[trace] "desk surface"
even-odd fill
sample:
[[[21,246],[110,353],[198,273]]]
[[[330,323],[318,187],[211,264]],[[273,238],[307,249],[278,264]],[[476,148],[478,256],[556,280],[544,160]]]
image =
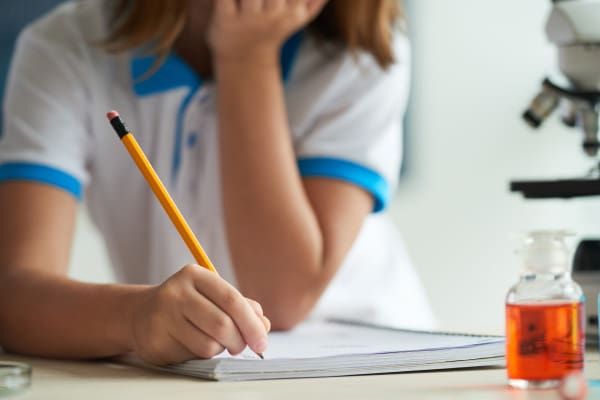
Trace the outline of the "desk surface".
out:
[[[155,372],[106,362],[73,362],[31,358],[0,354],[0,360],[24,361],[33,366],[33,386],[25,393],[8,398],[18,400],[41,399],[47,400],[58,399],[166,399],[170,400],[201,399],[213,400],[222,399],[286,399],[312,400],[320,398],[335,399],[456,399],[499,400],[503,399],[524,400],[560,399],[559,394],[554,390],[523,391],[509,388],[506,384],[505,369],[487,369],[455,370],[435,372],[394,374],[351,377],[261,381],[231,383],[207,381]],[[600,362],[597,350],[586,354],[586,376],[590,379],[600,379]],[[590,387],[587,399],[600,399],[600,387]]]

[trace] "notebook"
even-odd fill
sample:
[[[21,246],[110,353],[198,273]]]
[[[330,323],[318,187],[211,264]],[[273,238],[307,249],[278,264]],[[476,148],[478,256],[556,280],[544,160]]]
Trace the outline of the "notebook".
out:
[[[122,361],[126,363],[199,378],[221,381],[237,381],[271,379],[327,377],[434,370],[471,367],[504,366],[504,337],[395,329],[340,321],[309,321],[288,332],[274,332],[269,334],[269,346],[262,360],[248,349],[240,355],[232,356],[225,352],[209,360],[191,360],[180,364],[158,367],[148,365],[133,355],[123,356]]]

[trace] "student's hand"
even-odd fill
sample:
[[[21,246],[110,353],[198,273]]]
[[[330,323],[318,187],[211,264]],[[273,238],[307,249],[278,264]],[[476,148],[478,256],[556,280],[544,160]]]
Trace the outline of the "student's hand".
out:
[[[209,31],[209,42],[213,50],[213,55],[217,60],[238,61],[248,62],[252,58],[269,61],[277,61],[280,47],[288,37],[306,25],[317,16],[328,0],[215,0],[214,12]]]
[[[187,265],[161,285],[148,288],[134,312],[131,328],[131,346],[134,352],[147,362],[158,365],[181,362],[193,358],[211,358],[226,349],[232,354],[239,354],[248,345],[254,352],[263,353],[267,345],[267,333],[270,328],[270,322],[263,314],[261,306],[257,302],[245,298],[231,285],[215,274],[196,265]]]

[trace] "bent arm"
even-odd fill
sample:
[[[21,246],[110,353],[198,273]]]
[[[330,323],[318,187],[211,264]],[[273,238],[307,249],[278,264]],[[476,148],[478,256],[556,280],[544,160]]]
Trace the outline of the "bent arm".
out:
[[[274,58],[253,64],[249,62],[243,64],[227,63],[217,64],[222,189],[228,240],[237,278],[241,291],[262,304],[275,329],[288,329],[305,318],[312,309],[334,275],[350,248],[365,218],[373,208],[373,200],[370,194],[349,183],[321,178],[302,179],[299,173],[289,130],[278,61]]]
[[[0,184],[0,278],[0,345],[9,351],[42,356],[73,358],[88,358],[114,356],[130,350],[130,340],[127,326],[143,286],[105,285],[82,283],[69,279],[67,275],[68,261],[71,249],[77,203],[73,196],[59,189],[38,183],[26,182],[7,182]]]

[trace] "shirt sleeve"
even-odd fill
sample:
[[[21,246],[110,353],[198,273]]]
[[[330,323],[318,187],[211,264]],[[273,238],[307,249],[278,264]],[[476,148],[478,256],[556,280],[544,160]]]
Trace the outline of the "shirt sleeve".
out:
[[[85,64],[80,49],[76,48],[78,40],[77,32],[71,32],[67,23],[45,19],[29,27],[20,35],[11,67],[3,108],[4,124],[0,142],[0,181],[21,180],[40,182],[63,189],[79,199],[84,185],[88,179],[87,165],[88,159],[89,135],[86,130],[85,113],[90,104],[89,96],[84,86],[85,79]]]
[[[369,54],[356,55],[344,54],[333,66],[329,66],[322,76],[312,75],[321,93],[312,99],[314,112],[309,125],[295,142],[300,174],[304,177],[323,177],[347,181],[368,191],[374,198],[374,213],[384,209],[397,185],[402,153],[402,119],[409,93],[409,47],[407,39],[399,32],[394,40],[394,46],[396,63],[384,71]]]

